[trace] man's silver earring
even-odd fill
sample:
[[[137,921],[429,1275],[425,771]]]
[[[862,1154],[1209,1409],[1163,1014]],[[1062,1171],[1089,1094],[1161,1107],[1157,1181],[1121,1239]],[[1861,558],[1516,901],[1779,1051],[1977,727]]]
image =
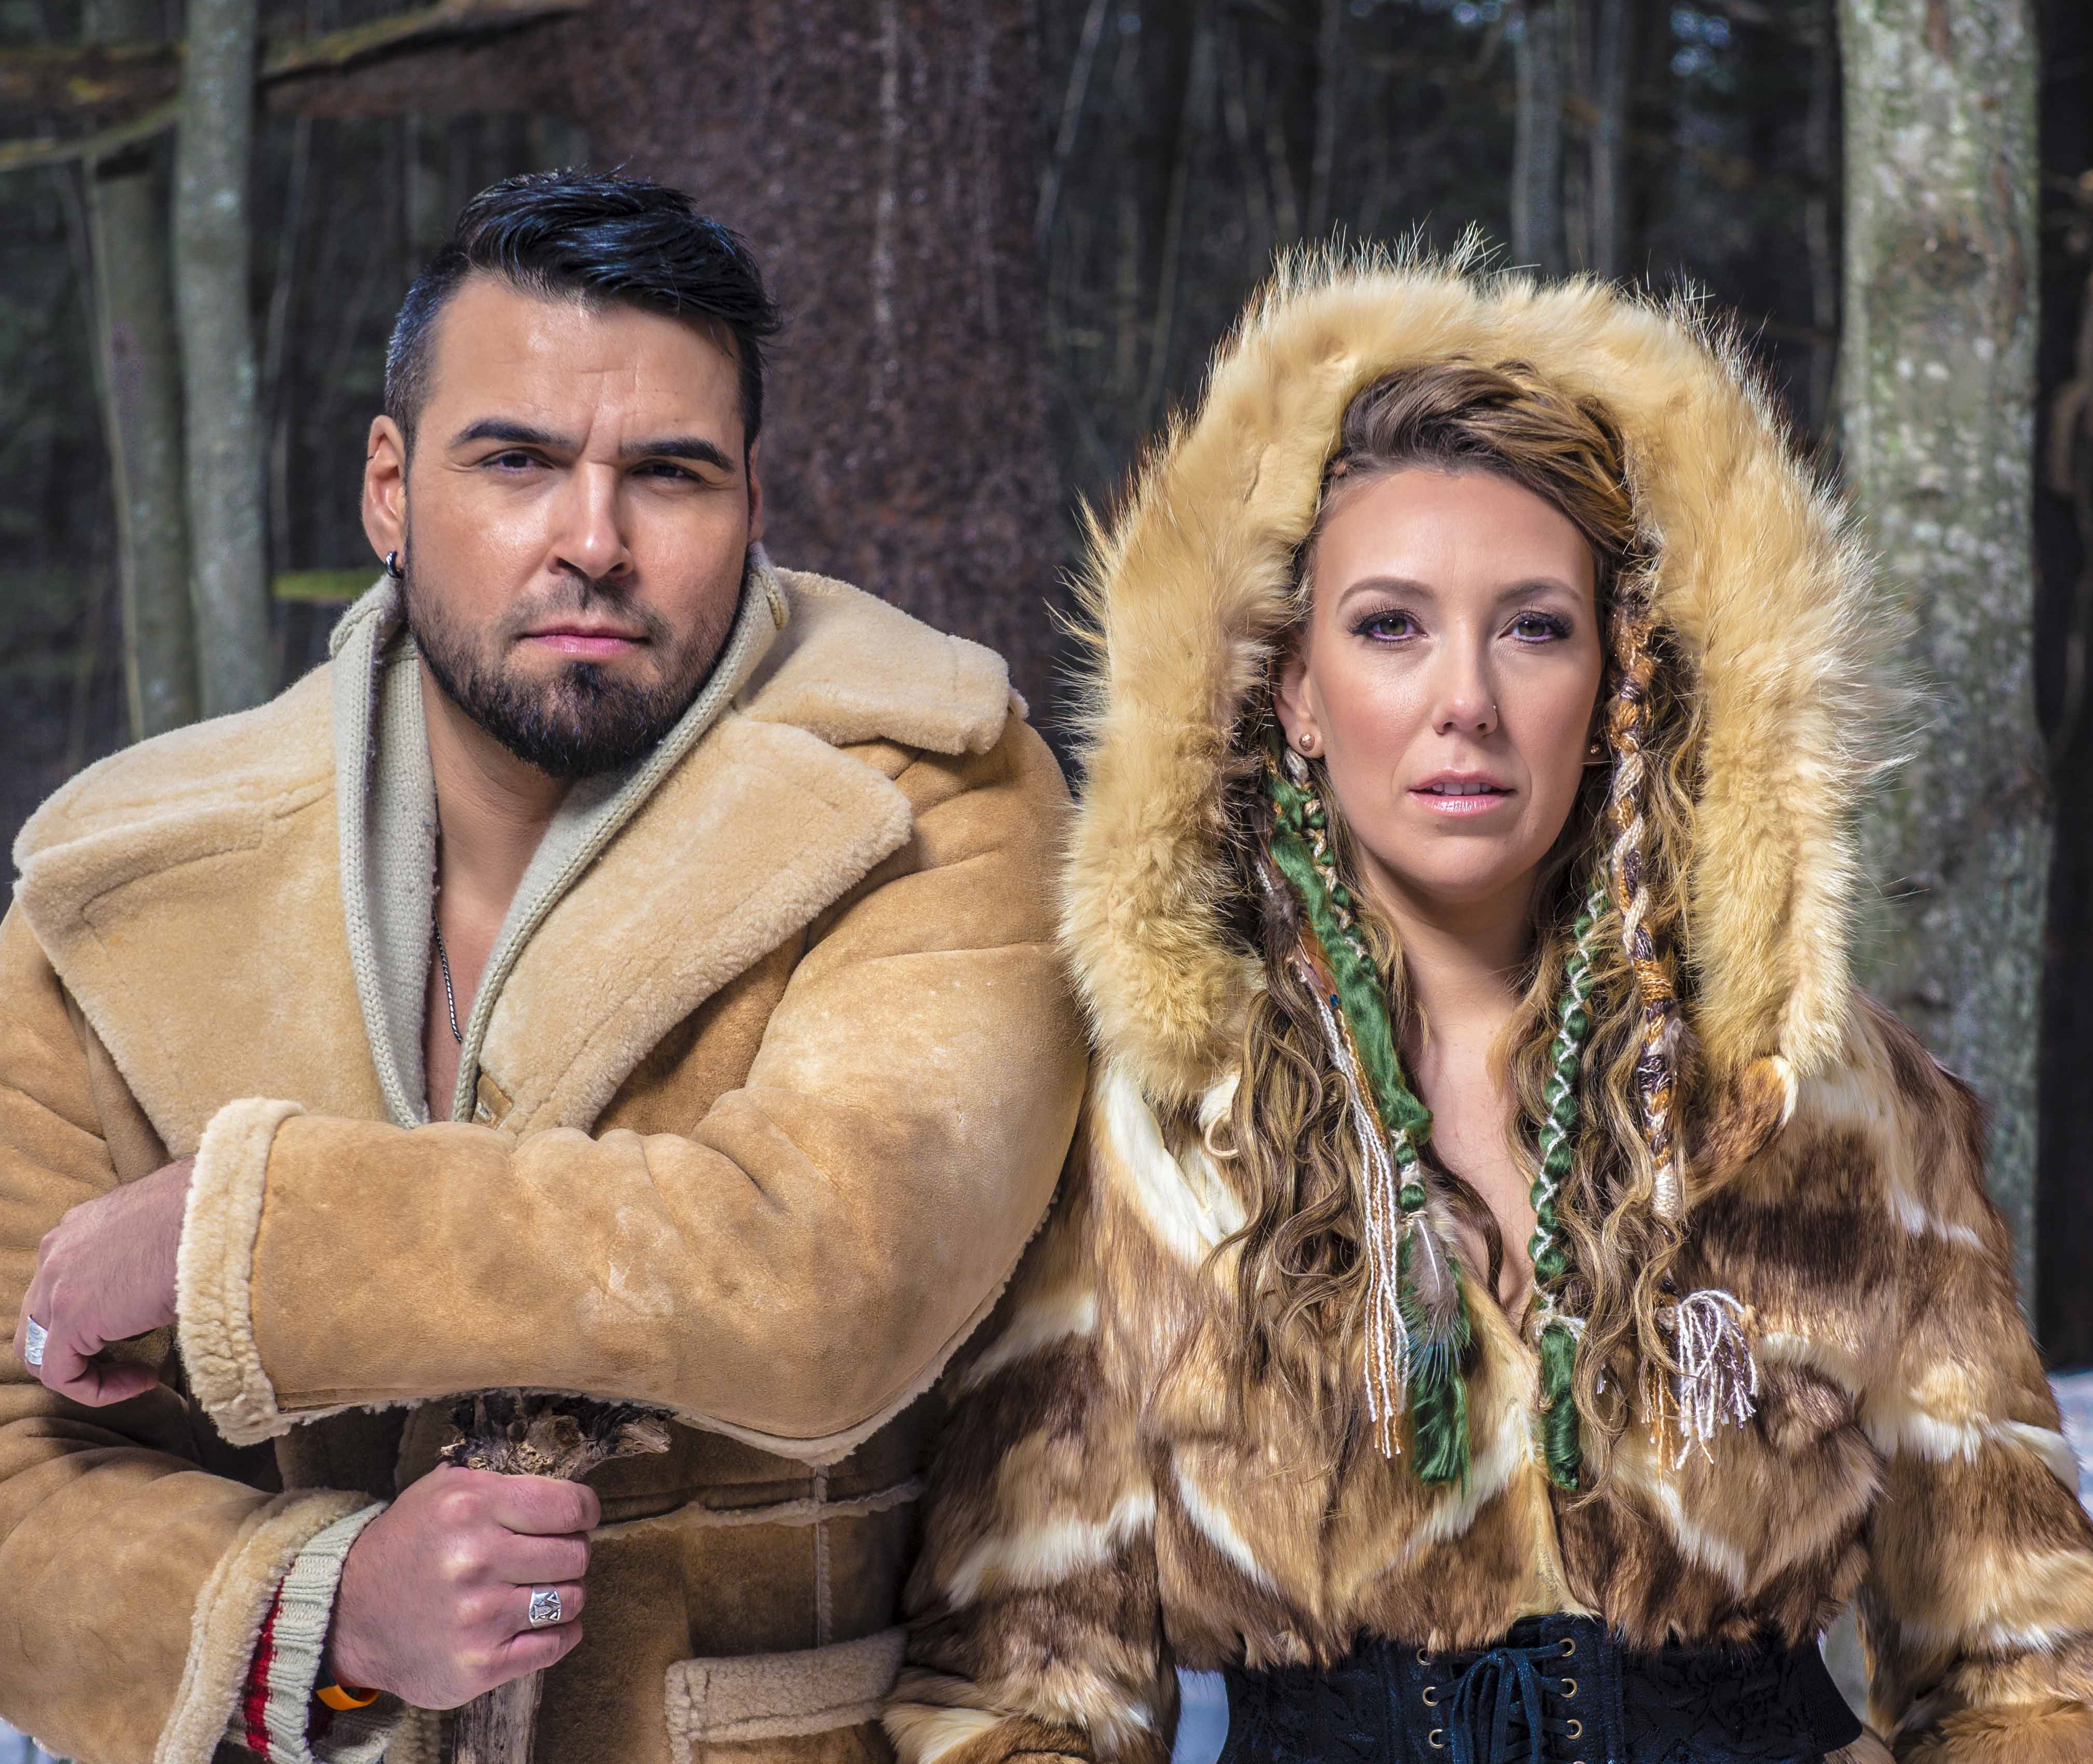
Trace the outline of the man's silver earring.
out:
[[[398,551],[388,551],[384,560],[384,569],[388,577],[395,581],[404,580],[404,571],[398,563]]]

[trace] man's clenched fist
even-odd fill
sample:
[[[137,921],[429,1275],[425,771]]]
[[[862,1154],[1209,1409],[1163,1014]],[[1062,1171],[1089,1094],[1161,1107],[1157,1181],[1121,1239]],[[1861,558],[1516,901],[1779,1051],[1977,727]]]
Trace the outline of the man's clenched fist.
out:
[[[177,1256],[194,1159],[185,1158],[70,1209],[41,1240],[36,1270],[15,1325],[13,1351],[27,1363],[27,1325],[32,1318],[48,1332],[40,1364],[30,1369],[49,1389],[87,1405],[105,1405],[138,1395],[159,1382],[153,1368],[97,1360],[104,1347],[172,1324],[176,1320]]]
[[[430,1709],[454,1708],[500,1684],[552,1665],[577,1645],[589,1547],[587,1533],[600,1519],[598,1497],[584,1484],[444,1466],[412,1485],[360,1534],[344,1561],[327,1648],[327,1670],[339,1684],[392,1693],[413,1706]],[[558,1625],[533,1629],[526,1616],[532,1589],[557,1588],[564,1619]]]

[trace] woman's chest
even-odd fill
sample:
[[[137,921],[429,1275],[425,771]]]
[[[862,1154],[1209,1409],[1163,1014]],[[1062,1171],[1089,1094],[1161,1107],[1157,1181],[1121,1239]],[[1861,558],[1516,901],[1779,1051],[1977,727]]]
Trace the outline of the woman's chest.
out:
[[[1149,1412],[1158,1575],[1171,1641],[1186,1665],[1274,1665],[1337,1658],[1363,1632],[1437,1648],[1480,1646],[1525,1615],[1566,1611],[1598,1615],[1624,1636],[1654,1644],[1670,1636],[1744,1640],[1767,1626],[1792,1636],[1812,1632],[1851,1593],[1861,1570],[1860,1535],[1874,1497],[1880,1464],[1842,1392],[1817,1375],[1770,1356],[1752,1420],[1682,1454],[1677,1433],[1636,1418],[1614,1442],[1597,1494],[1566,1494],[1550,1483],[1535,1433],[1536,1359],[1500,1317],[1480,1327],[1467,1381],[1471,1451],[1466,1481],[1435,1487],[1419,1480],[1408,1451],[1384,1458],[1362,1430],[1268,1381],[1226,1401],[1196,1363],[1162,1384]]]

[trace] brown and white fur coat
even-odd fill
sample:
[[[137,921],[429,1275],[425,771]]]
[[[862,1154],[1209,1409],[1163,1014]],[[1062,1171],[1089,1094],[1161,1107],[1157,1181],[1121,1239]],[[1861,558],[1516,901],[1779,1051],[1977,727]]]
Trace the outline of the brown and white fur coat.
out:
[[[1529,1613],[1594,1613],[1632,1646],[1817,1633],[1857,1600],[1872,1671],[1872,1722],[1903,1759],[2029,1764],[2093,1758],[2093,1540],[2055,1406],[2016,1305],[2004,1230],[1984,1193],[1979,1102],[1848,981],[1848,912],[1858,881],[1849,819],[1871,759],[1858,739],[1876,605],[1866,562],[1738,361],[1686,317],[1588,283],[1547,288],[1441,265],[1297,265],[1270,289],[1217,359],[1202,409],[1157,450],[1096,552],[1091,584],[1099,626],[1086,793],[1065,876],[1064,942],[1093,1016],[1099,1057],[1059,1211],[964,1371],[912,1586],[912,1663],[886,1717],[904,1764],[993,1764],[1020,1753],[1155,1761],[1168,1753],[1176,1715],[1173,1668],[1332,1662],[1367,1633],[1451,1649],[1484,1645]],[[1224,932],[1220,776],[1233,728],[1264,682],[1341,414],[1358,390],[1400,365],[1452,357],[1523,362],[1614,416],[1657,571],[1656,607],[1702,694],[1684,950],[1701,1063],[1680,1288],[1724,1287],[1748,1305],[1762,1386],[1757,1416],[1683,1464],[1632,1428],[1594,1496],[1555,1490],[1534,1436],[1536,1358],[1526,1334],[1485,1300],[1469,1386],[1475,1462],[1466,1488],[1424,1486],[1402,1459],[1351,1450],[1275,1386],[1233,1403],[1225,1371],[1242,1327],[1230,1239],[1246,1210],[1211,1132],[1226,1113],[1258,963]]]

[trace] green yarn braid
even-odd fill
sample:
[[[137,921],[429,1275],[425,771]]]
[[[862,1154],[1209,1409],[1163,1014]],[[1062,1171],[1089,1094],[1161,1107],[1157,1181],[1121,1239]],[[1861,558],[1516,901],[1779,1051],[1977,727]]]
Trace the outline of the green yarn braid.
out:
[[[1558,1005],[1558,1030],[1554,1048],[1554,1069],[1545,1093],[1549,1109],[1539,1136],[1540,1167],[1530,1194],[1537,1222],[1529,1245],[1542,1322],[1540,1338],[1542,1446],[1549,1475],[1558,1486],[1573,1490],[1579,1484],[1583,1458],[1572,1384],[1579,1324],[1558,1311],[1558,1299],[1572,1264],[1562,1236],[1556,1197],[1573,1167],[1579,1109],[1578,1085],[1592,1021],[1588,1003],[1592,984],[1592,954],[1596,923],[1606,899],[1603,881],[1595,884],[1575,927],[1575,942],[1566,966],[1565,987]]]
[[[1264,783],[1275,814],[1268,855],[1300,902],[1305,926],[1304,964],[1334,1011],[1337,1044],[1332,1051],[1341,1070],[1355,1062],[1393,1166],[1402,1229],[1394,1275],[1397,1306],[1404,1335],[1405,1392],[1416,1451],[1416,1474],[1426,1483],[1467,1483],[1471,1455],[1462,1364],[1472,1335],[1461,1272],[1421,1214],[1428,1200],[1419,1152],[1431,1131],[1432,1113],[1406,1084],[1401,1067],[1385,988],[1356,919],[1354,901],[1337,876],[1329,844],[1327,811],[1312,790],[1289,779],[1276,734],[1268,749]],[[1383,1450],[1390,1451],[1393,1416],[1383,1415]]]
[[[1356,922],[1353,899],[1336,874],[1328,842],[1327,813],[1317,798],[1285,776],[1282,764],[1268,764],[1266,780],[1278,824],[1270,845],[1271,856],[1295,889],[1336,985],[1339,1011],[1350,1033],[1404,1182],[1400,1203],[1406,1212],[1414,1212],[1424,1204],[1424,1193],[1416,1175],[1417,1148],[1430,1135],[1432,1113],[1403,1080],[1385,993],[1377,968]]]

